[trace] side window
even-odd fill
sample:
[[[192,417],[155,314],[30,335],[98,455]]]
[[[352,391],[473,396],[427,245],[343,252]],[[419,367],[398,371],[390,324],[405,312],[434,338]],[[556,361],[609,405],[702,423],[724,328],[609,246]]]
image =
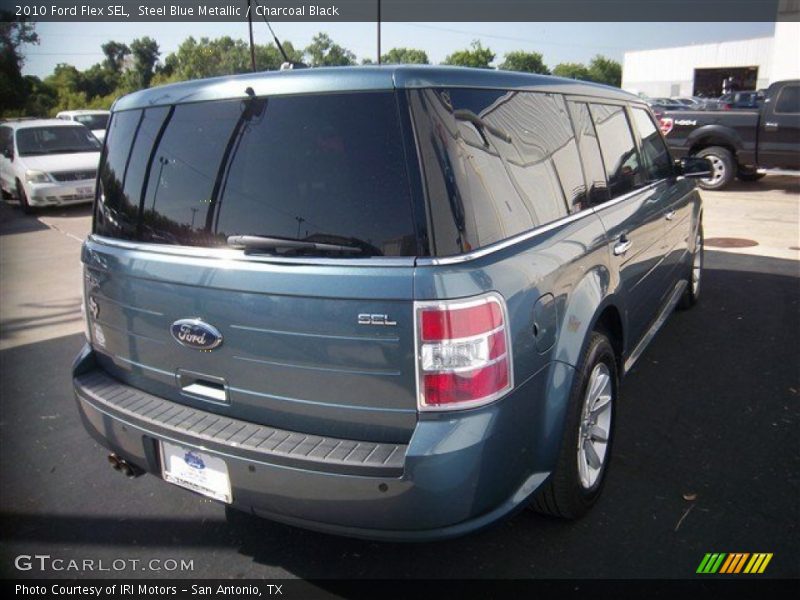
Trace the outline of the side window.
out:
[[[646,165],[646,172],[648,181],[654,181],[666,178],[672,175],[672,166],[671,157],[664,141],[655,125],[649,112],[641,108],[633,108],[632,112],[637,131],[641,139],[641,147]]]
[[[409,93],[429,200],[436,256],[444,256],[464,253],[516,235],[566,216],[573,205],[585,202],[585,189],[576,142],[564,101],[560,95],[531,92],[451,88],[413,91]]]
[[[775,104],[774,113],[792,114],[796,114],[800,113],[800,86],[796,85],[786,85],[780,92]]]
[[[569,102],[570,107],[586,180],[589,189],[588,198],[590,205],[598,205],[609,199],[604,166],[596,133],[587,104],[579,102]]]
[[[101,160],[100,183],[102,194],[97,204],[95,232],[101,235],[134,240],[139,213],[139,207],[149,159],[156,136],[169,110],[165,106],[143,110],[127,111],[116,113],[111,120],[105,152]]]
[[[600,144],[601,152],[603,157],[610,194],[612,199],[630,192],[646,184],[646,179],[626,115],[624,108],[620,106],[600,104],[591,104],[590,108]]]

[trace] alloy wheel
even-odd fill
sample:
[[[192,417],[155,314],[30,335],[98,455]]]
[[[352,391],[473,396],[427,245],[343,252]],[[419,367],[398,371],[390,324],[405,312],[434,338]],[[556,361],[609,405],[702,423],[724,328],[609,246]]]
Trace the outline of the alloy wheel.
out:
[[[581,420],[577,451],[579,479],[582,487],[587,490],[591,489],[597,484],[606,461],[611,428],[613,393],[613,386],[612,377],[607,365],[601,362],[594,366],[586,387],[581,416]]]

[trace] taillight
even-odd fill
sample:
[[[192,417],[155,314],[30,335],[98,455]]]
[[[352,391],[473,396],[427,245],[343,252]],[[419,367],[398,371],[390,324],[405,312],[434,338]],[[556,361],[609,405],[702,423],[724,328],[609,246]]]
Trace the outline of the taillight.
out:
[[[417,339],[418,406],[421,411],[453,410],[473,407],[489,403],[508,392],[513,386],[511,347],[506,306],[501,296],[492,293],[471,299],[424,302],[416,302],[415,307]]]
[[[663,135],[668,135],[672,130],[674,126],[674,122],[673,118],[667,117],[663,117],[659,119],[659,123],[660,129]]]

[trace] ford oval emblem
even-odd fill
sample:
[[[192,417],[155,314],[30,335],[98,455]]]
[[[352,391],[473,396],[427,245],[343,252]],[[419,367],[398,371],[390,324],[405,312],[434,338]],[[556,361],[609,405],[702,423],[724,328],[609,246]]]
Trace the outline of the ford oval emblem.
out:
[[[171,327],[171,333],[173,337],[177,342],[186,347],[203,351],[209,351],[219,346],[223,340],[221,333],[214,327],[206,323],[199,319],[181,319],[174,322]]]
[[[185,453],[184,462],[189,466],[195,469],[200,470],[205,469],[205,464],[201,457],[193,452],[189,451]]]

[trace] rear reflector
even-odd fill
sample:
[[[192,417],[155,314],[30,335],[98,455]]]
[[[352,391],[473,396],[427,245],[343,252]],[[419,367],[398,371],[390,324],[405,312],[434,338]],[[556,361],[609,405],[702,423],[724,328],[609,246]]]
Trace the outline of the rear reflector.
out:
[[[416,303],[418,376],[418,406],[421,411],[462,409],[483,405],[498,399],[513,387],[511,351],[505,303],[500,295],[492,293],[477,298]]]

